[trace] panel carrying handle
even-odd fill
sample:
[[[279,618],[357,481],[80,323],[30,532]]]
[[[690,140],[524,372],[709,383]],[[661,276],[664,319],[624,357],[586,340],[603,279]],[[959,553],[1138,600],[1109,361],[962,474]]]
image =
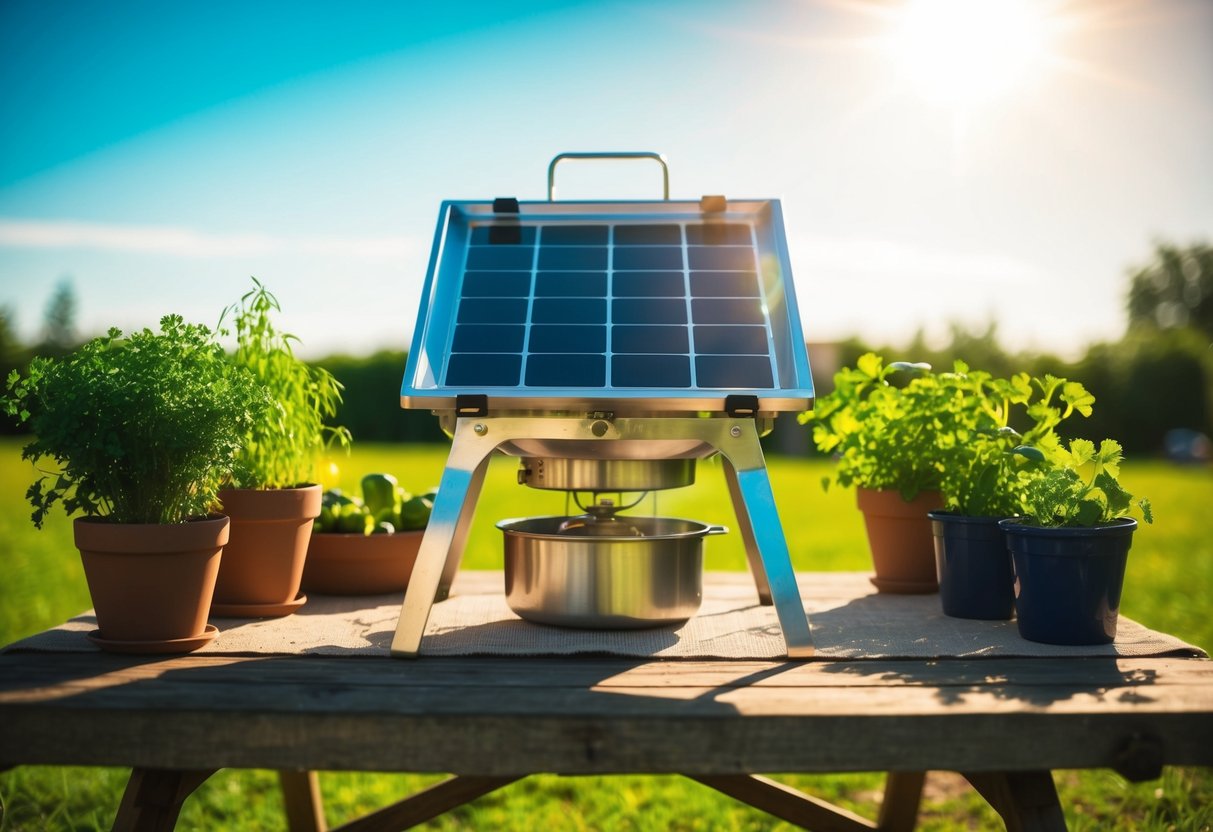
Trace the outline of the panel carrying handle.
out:
[[[669,201],[669,172],[666,160],[661,154],[649,151],[639,151],[635,152],[569,152],[561,153],[554,157],[548,166],[547,183],[547,197],[549,202],[554,201],[555,181],[555,172],[558,163],[566,159],[580,160],[595,159],[618,160],[651,159],[657,162],[661,166],[663,179],[663,199]]]

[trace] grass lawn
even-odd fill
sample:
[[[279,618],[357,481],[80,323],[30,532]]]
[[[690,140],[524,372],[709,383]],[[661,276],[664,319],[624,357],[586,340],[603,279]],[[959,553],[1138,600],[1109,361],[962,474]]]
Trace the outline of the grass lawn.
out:
[[[528,778],[430,823],[433,829],[767,830],[792,828],[683,778],[634,776],[565,778],[544,775]],[[1213,505],[1213,473],[1209,469],[1181,468],[1156,461],[1125,465],[1122,481],[1134,494],[1148,496],[1155,505],[1156,524],[1138,530],[1129,562],[1122,614],[1213,651],[1213,623],[1207,611],[1213,591],[1213,536],[1202,526]],[[0,645],[33,634],[91,606],[68,520],[58,513],[39,532],[30,524],[23,496],[33,469],[19,459],[20,442],[0,439]],[[1071,830],[1174,830],[1184,832],[1213,829],[1213,772],[1201,769],[1168,769],[1160,781],[1131,785],[1109,771],[1055,773]],[[850,491],[823,491],[819,484],[830,463],[817,460],[774,459],[769,467],[794,565],[799,570],[868,570],[864,531]],[[0,831],[109,829],[128,771],[123,769],[19,767],[0,774]],[[270,772],[225,770],[214,776],[186,801],[178,829],[276,830],[285,828],[275,777]],[[566,513],[565,495],[522,488],[515,484],[516,459],[494,459],[465,554],[464,569],[500,569],[500,536],[493,523],[507,517]],[[325,483],[355,491],[362,474],[372,471],[394,472],[404,486],[420,491],[438,483],[447,448],[361,445],[348,457],[337,457]],[[321,776],[329,823],[335,825],[440,779],[438,775],[326,773]],[[995,814],[953,774],[931,774],[920,827],[925,830],[1002,828]],[[700,463],[695,487],[658,494],[635,511],[735,525],[719,462]],[[881,774],[779,778],[873,818],[878,804]],[[739,536],[733,533],[707,542],[707,569],[744,570],[746,561]]]

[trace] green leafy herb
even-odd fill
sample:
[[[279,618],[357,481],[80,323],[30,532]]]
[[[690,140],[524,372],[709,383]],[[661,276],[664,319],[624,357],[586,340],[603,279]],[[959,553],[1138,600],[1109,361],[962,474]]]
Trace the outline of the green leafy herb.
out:
[[[931,375],[929,365],[897,363],[886,366],[880,356],[868,352],[851,368],[844,368],[834,376],[834,391],[816,401],[814,410],[800,415],[800,422],[812,424],[814,442],[821,451],[839,456],[834,479],[839,485],[898,490],[906,500],[913,499],[920,491],[940,488],[943,468],[936,446],[938,429],[949,408],[945,394]],[[895,386],[888,380],[895,375],[912,376],[904,386]]]
[[[1043,526],[1089,526],[1107,523],[1139,513],[1146,524],[1154,521],[1149,499],[1135,500],[1118,482],[1119,468],[1122,458],[1122,448],[1115,440],[1104,439],[1098,448],[1088,440],[1076,439],[1071,441],[1068,448],[1058,448],[1050,456],[1051,468],[1030,484],[1027,494],[1027,517],[1036,524]]]
[[[251,372],[267,391],[273,404],[270,415],[252,425],[246,434],[231,477],[231,485],[242,488],[281,488],[298,486],[314,480],[314,467],[317,454],[334,442],[348,446],[349,434],[345,428],[326,425],[326,420],[334,416],[341,401],[342,386],[328,371],[308,364],[294,355],[292,344],[298,339],[278,329],[272,316],[282,310],[276,298],[254,277],[254,288],[244,295],[238,303],[224,310],[220,320],[220,331],[229,315],[233,316],[238,341],[233,363]]]
[[[49,510],[60,501],[67,513],[106,516],[119,523],[178,523],[208,513],[222,479],[228,474],[241,441],[268,408],[268,399],[247,370],[233,366],[208,328],[172,315],[162,318],[159,333],[144,329],[125,338],[116,328],[60,359],[34,358],[25,378],[11,373],[2,402],[4,411],[28,423],[37,437],[23,448],[23,458],[43,466],[55,462],[28,490],[34,525],[40,528]]]
[[[1031,378],[1024,372],[1007,379],[995,378],[983,371],[974,371],[958,360],[950,373],[941,373],[935,381],[948,392],[949,412],[936,439],[943,466],[941,488],[947,508],[964,515],[1009,517],[1025,513],[1028,487],[1043,475],[1048,457],[1060,447],[1056,428],[1073,414],[1090,415],[1094,397],[1079,383],[1046,375],[1042,378]],[[1011,425],[1018,422],[1022,434]]]
[[[800,416],[802,422],[812,424],[816,447],[839,458],[834,478],[840,485],[897,490],[908,500],[927,488],[942,491],[947,508],[971,516],[1012,516],[1024,512],[1028,485],[1043,474],[1046,458],[1058,448],[1057,426],[1076,413],[1089,416],[1094,399],[1081,384],[1050,376],[1034,379],[1024,372],[1004,380],[957,361],[950,372],[935,373],[927,364],[898,362],[885,365],[880,356],[870,352],[834,376],[835,390],[817,401],[814,411]]]

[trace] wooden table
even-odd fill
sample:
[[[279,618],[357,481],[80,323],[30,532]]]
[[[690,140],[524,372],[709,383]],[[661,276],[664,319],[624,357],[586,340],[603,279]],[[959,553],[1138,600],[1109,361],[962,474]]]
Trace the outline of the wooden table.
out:
[[[818,830],[913,829],[926,770],[960,771],[1006,820],[1009,829],[1065,829],[1050,769],[1113,768],[1132,781],[1156,778],[1164,765],[1213,766],[1213,661],[1189,658],[770,661],[657,661],[594,657],[393,659],[303,656],[220,656],[140,657],[90,653],[0,653],[0,764],[109,765],[134,767],[115,828],[172,829],[183,799],[218,768],[261,768],[281,771],[291,829],[323,829],[315,770],[448,772],[455,777],[343,828],[354,830],[399,830],[530,774],[681,773],[799,825]],[[868,821],[756,775],[760,772],[841,772],[889,771],[884,805],[877,821]]]

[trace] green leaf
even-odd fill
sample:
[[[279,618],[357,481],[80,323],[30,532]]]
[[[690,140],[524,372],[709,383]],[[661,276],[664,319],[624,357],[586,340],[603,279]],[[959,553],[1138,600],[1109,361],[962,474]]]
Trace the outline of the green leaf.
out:
[[[1095,397],[1085,389],[1081,383],[1074,381],[1067,381],[1062,384],[1061,398],[1069,407],[1081,413],[1085,417],[1089,417],[1093,411],[1092,406],[1095,402]]]
[[[857,369],[866,376],[873,379],[879,378],[881,374],[882,359],[875,354],[869,352],[859,358],[856,365]]]
[[[1114,440],[1104,439],[1101,443],[1096,458],[1097,463],[1113,477],[1118,476],[1119,472],[1119,465],[1123,457],[1121,445]]]
[[[1084,499],[1078,502],[1075,512],[1072,517],[1075,525],[1084,526],[1090,526],[1100,522],[1104,514],[1104,507],[1097,499]]]
[[[1095,446],[1091,441],[1084,439],[1075,439],[1071,441],[1069,448],[1069,454],[1072,460],[1072,464],[1075,468],[1083,466],[1090,462],[1095,458],[1096,452]]]
[[[1093,484],[1105,497],[1107,519],[1126,515],[1130,507],[1132,498],[1130,494],[1122,488],[1111,472],[1105,470],[1099,473],[1096,477]]]

